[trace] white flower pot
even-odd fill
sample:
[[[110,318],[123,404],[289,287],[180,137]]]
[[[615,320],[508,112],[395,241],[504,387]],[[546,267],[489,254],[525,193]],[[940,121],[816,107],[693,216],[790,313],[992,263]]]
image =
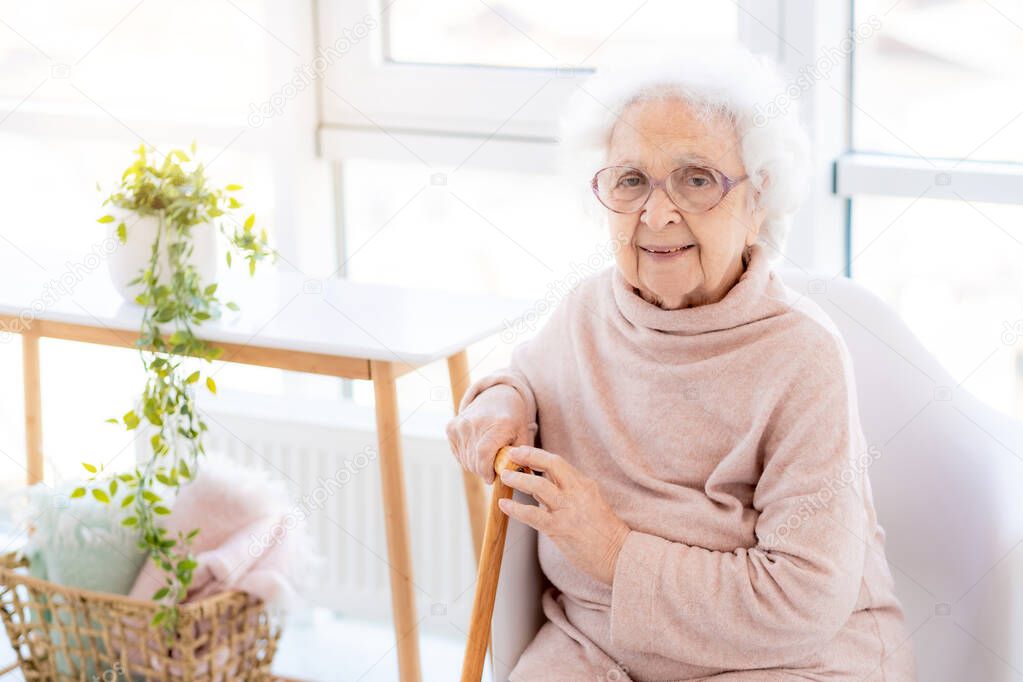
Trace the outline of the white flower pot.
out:
[[[143,269],[148,265],[159,224],[159,217],[152,215],[139,217],[136,213],[114,207],[109,213],[115,218],[113,222],[107,223],[108,235],[117,241],[117,247],[108,257],[108,270],[114,287],[127,302],[134,303],[136,296],[143,291],[143,284],[137,283],[129,286],[128,282],[138,277]],[[205,285],[216,281],[218,263],[216,230],[213,224],[205,223],[192,227],[192,240],[194,247],[190,260]],[[170,270],[167,255],[168,231],[165,227],[159,259],[160,272],[159,283],[170,283]],[[126,224],[127,242],[122,244],[117,237],[117,226],[122,222]]]

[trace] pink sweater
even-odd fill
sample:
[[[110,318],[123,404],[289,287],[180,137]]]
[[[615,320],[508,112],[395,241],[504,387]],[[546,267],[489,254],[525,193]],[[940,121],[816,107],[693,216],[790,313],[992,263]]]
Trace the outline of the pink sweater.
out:
[[[557,307],[540,333],[514,349],[510,367],[474,381],[461,403],[463,408],[487,388],[501,384],[514,387],[535,419],[536,446],[562,455],[599,484],[607,502],[630,527],[610,588],[575,568],[544,534],[538,536],[539,563],[552,585],[542,596],[547,620],[516,665],[510,680],[764,680],[801,678],[904,681],[915,679],[915,663],[884,551],[884,531],[877,523],[867,471],[877,454],[861,431],[850,355],[834,324],[816,304],[787,288],[773,270],[759,243],[739,281],[719,303],[669,311],[645,302],[612,266],[583,280]]]

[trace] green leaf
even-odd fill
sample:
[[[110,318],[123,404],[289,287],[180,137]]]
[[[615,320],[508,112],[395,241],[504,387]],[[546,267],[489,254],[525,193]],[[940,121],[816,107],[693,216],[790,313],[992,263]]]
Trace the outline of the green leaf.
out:
[[[147,502],[154,503],[159,502],[163,499],[156,494],[151,491],[147,490],[143,492],[143,497]]]
[[[84,462],[82,462],[82,466],[90,473],[97,473],[97,469],[94,465]]]
[[[186,559],[179,562],[178,565],[178,570],[192,570],[198,566],[197,562],[191,559]]]
[[[104,215],[97,220],[98,223],[111,223],[116,219],[111,215]]]
[[[127,238],[126,227],[125,223],[121,222],[118,226],[116,230],[116,234],[121,244],[126,243]]]
[[[170,509],[163,506],[156,506],[152,508],[154,513],[160,515],[168,515],[171,513]]]
[[[233,311],[237,311],[239,310],[239,306],[234,302],[226,302],[226,307]]]
[[[156,592],[152,597],[152,600],[157,601],[162,599],[169,594],[169,587],[163,587]]]
[[[107,494],[103,491],[99,489],[93,489],[92,492],[94,498],[100,502],[105,504],[110,502],[110,500]]]
[[[228,191],[235,191],[243,189],[244,188],[240,185],[236,184],[229,184],[224,188]]]
[[[234,209],[240,208],[242,204],[238,200],[233,197],[229,197],[229,208]]]
[[[246,232],[250,232],[254,225],[255,218],[254,214],[250,214],[250,215],[245,221],[243,227]]]
[[[108,489],[111,497],[115,496],[118,488],[118,483],[116,479],[110,481]]]
[[[226,251],[226,260],[228,267],[230,267],[232,263],[232,255],[230,251]]]
[[[136,526],[139,520],[135,517],[129,517],[122,520],[122,525],[130,527]]]
[[[139,418],[137,414],[133,411],[128,411],[122,418],[128,430],[134,429],[138,426],[139,422]]]
[[[200,377],[200,371],[197,370],[192,373],[186,378],[185,383],[188,384],[193,384],[197,382]]]
[[[85,496],[86,492],[85,487],[77,487],[70,495],[71,498],[77,498]]]
[[[206,377],[206,385],[208,389],[211,393],[216,394],[217,390],[216,384],[212,377]]]
[[[132,494],[127,496],[122,500],[121,507],[124,508],[130,505],[135,499],[135,495]]]
[[[185,343],[189,339],[190,335],[187,331],[182,330],[178,330],[171,335],[169,339],[169,343],[173,345],[177,345]]]

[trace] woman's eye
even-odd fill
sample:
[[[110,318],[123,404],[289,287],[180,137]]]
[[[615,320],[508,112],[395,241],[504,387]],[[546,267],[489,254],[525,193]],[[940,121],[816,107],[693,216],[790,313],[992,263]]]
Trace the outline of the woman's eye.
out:
[[[693,187],[698,188],[704,188],[713,184],[713,178],[703,175],[693,175],[688,178],[688,184]]]
[[[631,176],[625,176],[619,180],[619,185],[625,187],[636,187],[642,184],[642,178],[638,176],[633,175]]]

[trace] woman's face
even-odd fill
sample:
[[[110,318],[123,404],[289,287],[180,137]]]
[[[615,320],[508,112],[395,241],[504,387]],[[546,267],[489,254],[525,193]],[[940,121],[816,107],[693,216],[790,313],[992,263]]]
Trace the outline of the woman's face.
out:
[[[743,273],[742,252],[745,246],[755,242],[763,219],[763,211],[748,209],[747,195],[751,186],[748,180],[737,184],[714,209],[701,213],[684,213],[672,203],[663,188],[656,188],[640,211],[628,214],[608,212],[612,239],[623,246],[616,252],[617,266],[625,278],[648,301],[666,309],[685,308],[719,301]],[[660,101],[639,102],[628,106],[613,129],[609,147],[607,165],[623,165],[641,169],[653,180],[663,180],[674,169],[688,162],[711,167],[736,180],[746,174],[739,152],[739,142],[730,122],[716,118],[709,126],[697,120],[686,103],[675,98]],[[691,248],[668,255],[653,254],[648,249],[662,250],[690,244]]]

